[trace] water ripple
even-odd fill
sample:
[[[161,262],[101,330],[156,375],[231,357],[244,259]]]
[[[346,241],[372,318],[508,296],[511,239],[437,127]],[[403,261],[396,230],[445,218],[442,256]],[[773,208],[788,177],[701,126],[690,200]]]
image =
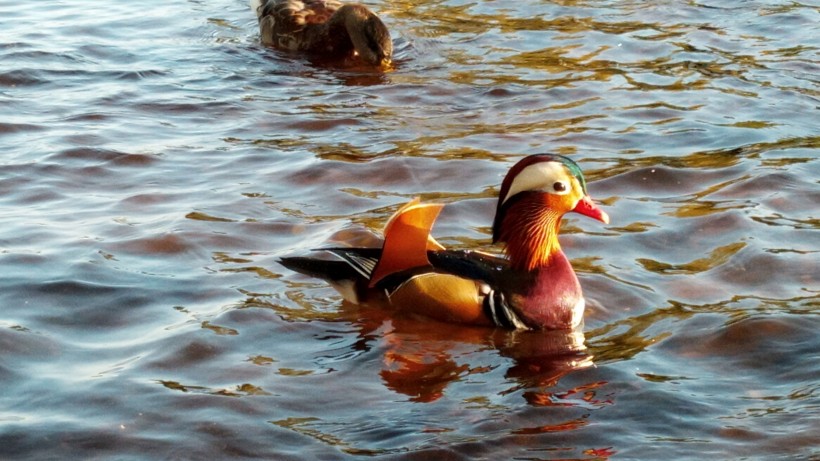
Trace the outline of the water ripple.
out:
[[[4,22],[0,77],[0,263],[6,272],[0,284],[0,380],[0,458],[260,458],[264,459],[435,458],[566,459],[702,459],[704,453],[744,459],[815,458],[818,279],[818,73],[818,8],[805,2],[654,2],[394,0],[369,2],[391,28],[396,51],[394,69],[380,73],[261,47],[256,21],[245,2],[124,3],[103,9],[87,0],[65,1],[44,15],[42,5],[0,2]],[[373,243],[386,218],[412,196],[447,204],[433,232],[447,247],[501,250],[489,243],[499,181],[515,159],[534,152],[556,152],[574,157],[585,171],[590,192],[613,218],[606,227],[570,213],[562,228],[562,245],[579,274],[588,304],[583,334],[496,331],[430,323],[377,307],[348,305],[327,284],[290,273],[276,258],[339,242]]]

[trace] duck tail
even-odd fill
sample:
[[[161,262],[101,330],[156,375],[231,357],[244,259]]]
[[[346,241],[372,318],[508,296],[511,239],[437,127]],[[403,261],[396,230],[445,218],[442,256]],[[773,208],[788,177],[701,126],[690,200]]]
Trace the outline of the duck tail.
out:
[[[261,17],[263,4],[263,0],[250,0],[250,8],[256,13],[257,17],[257,18]]]

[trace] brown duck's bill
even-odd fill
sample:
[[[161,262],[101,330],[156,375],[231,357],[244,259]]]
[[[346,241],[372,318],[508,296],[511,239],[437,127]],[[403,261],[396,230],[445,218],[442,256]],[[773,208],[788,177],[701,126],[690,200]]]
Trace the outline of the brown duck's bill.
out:
[[[586,195],[580,200],[572,211],[579,213],[600,221],[606,224],[609,224],[609,216],[594,203],[589,195]]]

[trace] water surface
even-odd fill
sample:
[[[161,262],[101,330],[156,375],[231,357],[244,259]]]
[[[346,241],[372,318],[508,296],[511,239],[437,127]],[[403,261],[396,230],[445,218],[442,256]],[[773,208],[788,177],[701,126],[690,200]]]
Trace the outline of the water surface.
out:
[[[397,64],[391,73],[334,66],[260,47],[254,17],[244,1],[121,2],[114,7],[87,0],[71,0],[52,5],[0,1],[0,268],[0,383],[0,457],[12,459],[683,459],[820,459],[818,404],[819,177],[820,7],[806,2],[459,1],[370,0],[393,32]],[[537,151],[567,154],[584,167],[590,192],[613,218],[610,226],[570,215],[563,225],[562,244],[578,272],[589,303],[583,334],[496,331],[422,322],[378,309],[347,306],[327,284],[288,272],[275,259],[380,227],[399,205],[416,196],[447,204],[434,231],[438,240],[451,248],[488,248],[495,196],[504,173],[520,157]]]

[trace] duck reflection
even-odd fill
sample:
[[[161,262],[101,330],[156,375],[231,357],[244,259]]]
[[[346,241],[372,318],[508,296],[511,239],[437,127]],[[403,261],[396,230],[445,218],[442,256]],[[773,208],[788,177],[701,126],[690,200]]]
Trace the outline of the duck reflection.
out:
[[[416,402],[433,402],[442,397],[448,385],[462,380],[471,375],[490,372],[499,366],[498,362],[475,365],[458,360],[478,348],[497,351],[499,355],[512,360],[512,365],[506,370],[505,377],[516,383],[512,388],[504,390],[502,394],[528,389],[524,396],[530,404],[542,406],[552,404],[553,395],[533,389],[554,387],[563,376],[573,371],[592,366],[592,356],[587,353],[582,331],[516,331],[456,325],[409,317],[377,307],[370,308],[345,304],[345,311],[358,317],[355,323],[364,342],[370,342],[373,338],[381,337],[384,348],[382,369],[379,374],[386,387]]]

